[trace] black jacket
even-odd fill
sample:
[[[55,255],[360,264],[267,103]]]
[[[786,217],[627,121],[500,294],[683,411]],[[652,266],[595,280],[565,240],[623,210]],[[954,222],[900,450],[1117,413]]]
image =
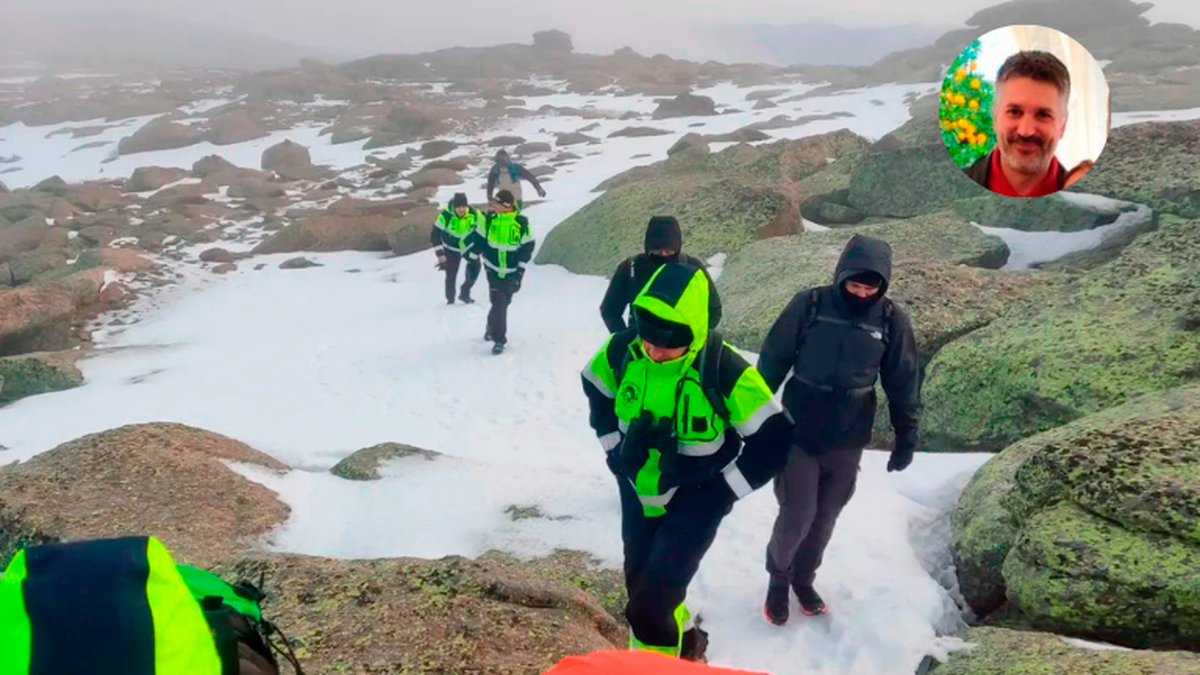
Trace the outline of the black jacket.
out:
[[[880,378],[889,401],[891,422],[896,434],[898,448],[916,450],[918,442],[918,414],[920,398],[920,374],[916,341],[908,316],[885,297],[891,275],[891,249],[881,240],[856,235],[850,240],[837,266],[833,285],[802,291],[795,296],[773,325],[763,346],[757,367],[773,392],[787,379],[782,402],[796,422],[795,443],[810,452],[862,448],[870,443],[876,404],[875,383]],[[879,273],[884,279],[877,301],[865,307],[853,307],[844,297],[840,287],[846,279],[866,271]],[[815,313],[810,311],[813,296],[817,301]]]
[[[986,188],[988,187],[988,182],[992,157],[996,150],[993,150],[974,163],[969,167],[963,170],[966,175],[979,185]],[[1065,186],[1067,175],[1066,170],[1059,172],[1059,178],[1057,189],[1062,190]]]
[[[614,273],[600,307],[601,316],[610,333],[617,333],[626,330],[625,312],[663,262],[643,253],[620,262]],[[722,305],[716,288],[703,262],[685,254],[680,254],[677,261],[700,269],[709,280],[709,324],[710,330],[717,327],[722,315]]]

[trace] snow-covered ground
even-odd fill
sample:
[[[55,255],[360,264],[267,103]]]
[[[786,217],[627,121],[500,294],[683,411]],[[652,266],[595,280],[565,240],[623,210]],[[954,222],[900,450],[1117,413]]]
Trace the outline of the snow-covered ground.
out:
[[[621,562],[617,492],[588,421],[578,372],[606,337],[597,310],[606,280],[576,275],[554,266],[533,266],[511,309],[509,351],[496,358],[482,339],[486,312],[486,280],[475,288],[476,306],[444,305],[441,277],[429,252],[394,258],[365,253],[309,254],[324,266],[295,272],[277,269],[285,255],[256,257],[223,278],[195,266],[195,250],[175,266],[184,281],[141,300],[122,315],[131,325],[106,324],[96,332],[97,350],[80,364],[87,384],[75,390],[28,398],[0,410],[1,461],[25,460],[80,435],[138,422],[179,421],[243,440],[294,468],[283,476],[240,465],[234,469],[278,492],[293,514],[268,543],[275,549],[338,557],[476,555],[493,547],[532,557],[561,547],[589,551],[611,566]],[[885,453],[867,453],[856,496],[842,516],[818,581],[833,614],[812,620],[799,615],[785,628],[770,627],[760,615],[765,586],[764,553],[776,507],[769,487],[743,500],[725,522],[691,589],[689,603],[705,620],[712,662],[788,675],[810,673],[911,674],[925,656],[958,646],[950,635],[960,626],[948,520],[959,493],[987,455],[921,455],[905,473],[887,474]],[[587,134],[600,138],[627,126],[655,126],[673,134],[568,147],[582,158],[554,174],[547,202],[527,209],[538,238],[594,197],[599,182],[633,166],[661,160],[680,132],[723,133],[782,114],[793,116],[845,111],[855,115],[767,132],[778,138],[792,138],[846,128],[875,139],[907,121],[904,96],[937,89],[933,84],[881,87],[780,104],[776,109],[660,121],[603,119]],[[56,172],[67,180],[124,175],[141,165],[186,166],[212,152],[243,166],[256,166],[262,149],[286,137],[309,146],[315,162],[352,167],[369,155],[392,156],[408,146],[364,153],[361,142],[334,146],[311,125],[247,143],[138,154],[104,163],[112,149],[69,151],[85,141],[120,139],[148,120],[139,117],[89,140],[47,133],[88,123],[32,128],[15,125],[0,130],[0,155],[22,155],[22,171],[0,177],[12,186],[32,184]],[[364,484],[334,478],[326,469],[355,450],[390,440],[441,452],[436,461],[408,459],[387,466],[383,480]],[[454,139],[477,151],[500,133],[553,143],[556,136],[594,123],[576,116],[540,116],[505,123],[482,137]],[[559,95],[525,99],[531,111],[547,105],[643,112],[654,110],[649,97]],[[744,91],[726,85],[701,92],[725,106],[749,110]],[[484,165],[465,176],[467,184],[441,189],[439,201],[458,191],[481,195]],[[504,512],[510,506],[537,506],[544,517],[513,522]],[[1013,239],[1015,266],[1028,263],[1021,244]],[[779,101],[812,89],[794,84]],[[217,100],[194,104],[192,112],[214,105]]]

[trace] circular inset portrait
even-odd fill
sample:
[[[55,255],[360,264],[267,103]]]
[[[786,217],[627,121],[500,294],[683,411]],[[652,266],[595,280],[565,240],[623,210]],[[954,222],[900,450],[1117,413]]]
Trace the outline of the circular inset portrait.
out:
[[[942,87],[938,113],[943,140],[953,161],[975,182],[997,194],[1013,197],[1039,197],[1060,191],[1083,176],[1099,158],[1111,125],[1109,88],[1100,65],[1080,43],[1056,29],[1032,25],[1014,25],[992,30],[969,44],[950,66]]]

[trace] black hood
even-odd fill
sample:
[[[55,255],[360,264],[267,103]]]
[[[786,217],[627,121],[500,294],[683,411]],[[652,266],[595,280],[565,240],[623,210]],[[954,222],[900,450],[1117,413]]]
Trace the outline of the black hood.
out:
[[[883,297],[888,290],[892,269],[892,253],[890,245],[881,239],[856,234],[850,239],[843,251],[836,268],[834,278],[834,286],[839,289],[847,279],[865,273],[874,273],[879,275],[883,280],[878,297]]]
[[[654,216],[649,220],[644,241],[644,250],[647,254],[654,250],[663,249],[670,249],[679,254],[682,249],[682,233],[677,220],[670,216]]]

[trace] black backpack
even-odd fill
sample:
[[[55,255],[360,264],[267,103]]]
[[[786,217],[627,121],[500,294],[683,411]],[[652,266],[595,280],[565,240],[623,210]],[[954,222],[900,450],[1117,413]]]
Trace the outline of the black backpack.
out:
[[[812,325],[817,322],[821,287],[809,289],[805,321],[796,336],[795,349],[793,363],[799,363],[805,337]],[[890,345],[894,304],[891,299],[885,296],[883,301],[882,325],[880,329],[885,355]]]

